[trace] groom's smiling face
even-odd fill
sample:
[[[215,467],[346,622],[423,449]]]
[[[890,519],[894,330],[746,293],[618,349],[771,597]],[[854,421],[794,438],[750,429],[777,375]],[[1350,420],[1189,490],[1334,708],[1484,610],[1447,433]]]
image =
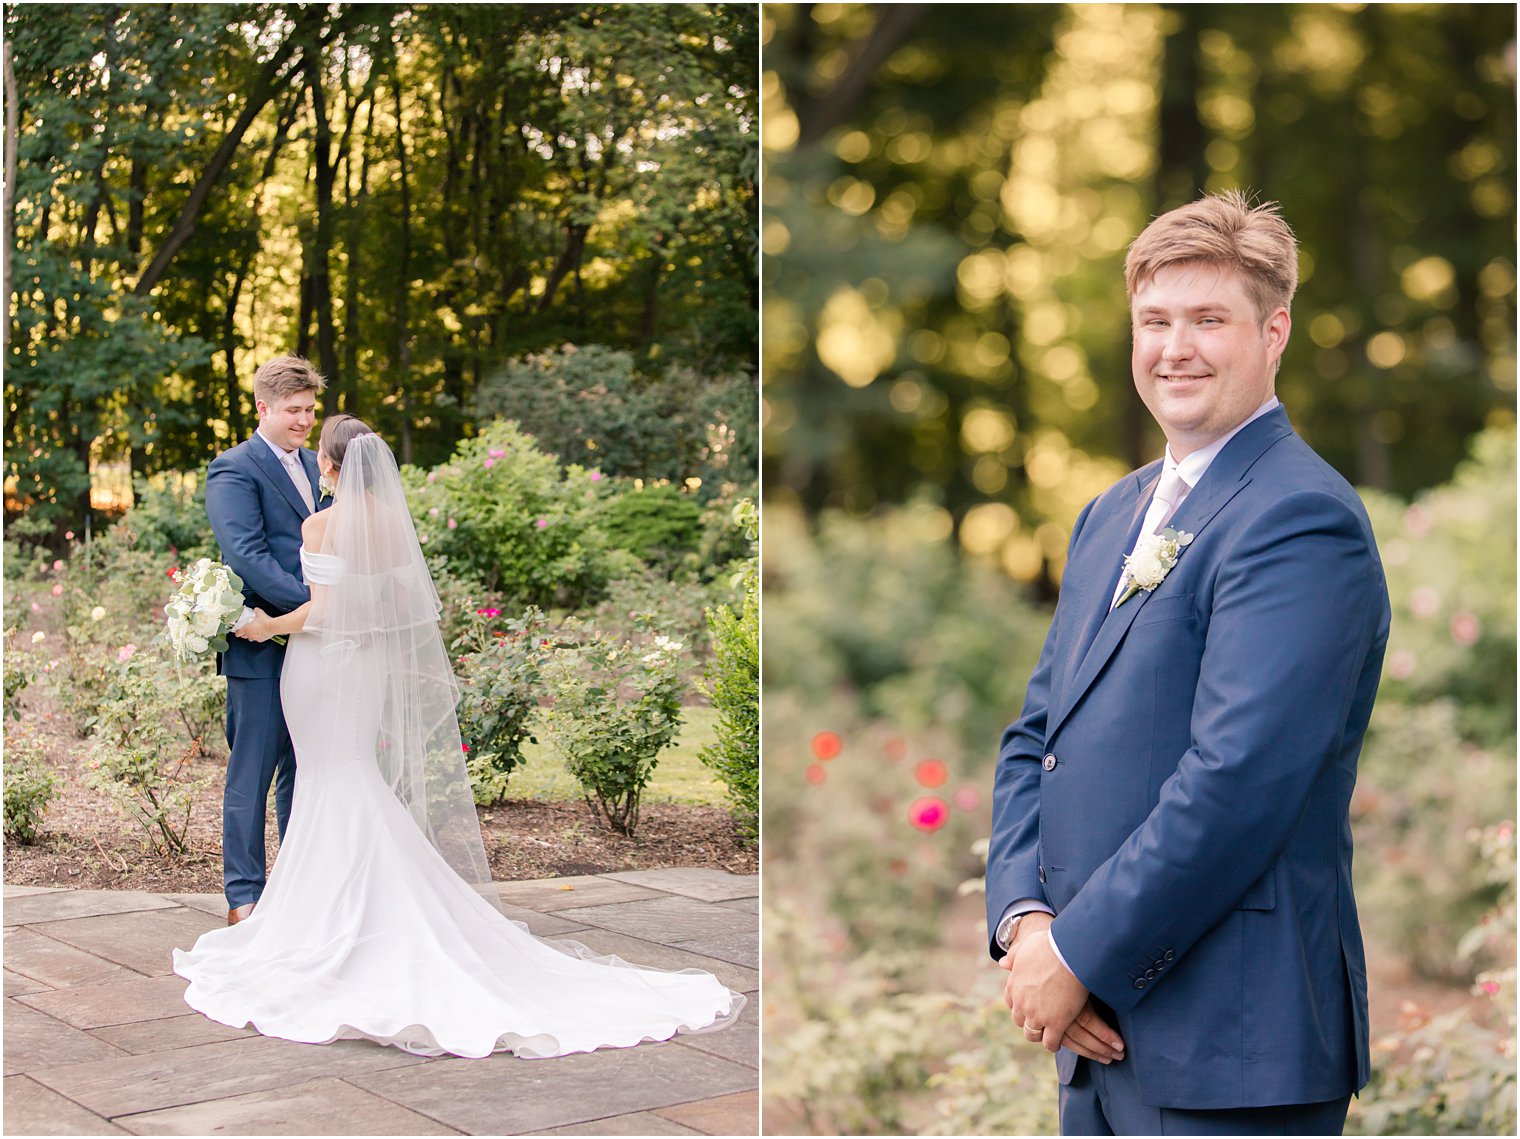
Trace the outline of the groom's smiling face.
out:
[[[273,442],[288,449],[301,448],[305,443],[315,422],[315,407],[316,393],[309,390],[278,398],[270,404],[260,400],[256,405],[259,416],[261,431]]]

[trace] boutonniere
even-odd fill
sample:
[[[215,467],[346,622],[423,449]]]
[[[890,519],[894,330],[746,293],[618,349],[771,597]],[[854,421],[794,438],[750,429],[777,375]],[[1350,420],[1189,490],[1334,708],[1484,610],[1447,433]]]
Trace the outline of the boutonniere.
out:
[[[1141,535],[1132,553],[1124,557],[1126,587],[1115,604],[1115,609],[1139,591],[1155,591],[1175,565],[1183,548],[1190,544],[1195,535],[1167,528],[1158,533]]]
[[[319,500],[325,500],[332,497],[336,488],[326,475],[324,474],[319,476]]]

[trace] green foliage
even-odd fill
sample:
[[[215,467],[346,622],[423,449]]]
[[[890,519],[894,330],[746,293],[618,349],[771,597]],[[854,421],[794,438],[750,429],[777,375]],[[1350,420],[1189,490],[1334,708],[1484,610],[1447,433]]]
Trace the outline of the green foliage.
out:
[[[4,833],[7,838],[22,844],[32,844],[38,835],[47,806],[57,791],[57,779],[44,767],[35,741],[20,732],[10,732],[6,741],[7,758],[3,770]]]
[[[1452,949],[1494,903],[1500,887],[1453,837],[1512,819],[1515,790],[1516,627],[1515,622],[1515,439],[1512,431],[1489,431],[1475,438],[1471,457],[1450,482],[1406,506],[1374,493],[1366,496],[1387,574],[1393,617],[1382,682],[1361,759],[1353,816],[1358,841],[1357,884],[1369,935],[1405,947],[1416,971],[1451,983],[1468,979],[1470,966]],[[1449,764],[1431,764],[1432,755],[1446,756]]]
[[[689,657],[695,661],[705,659],[711,651],[704,609],[719,598],[731,595],[725,583],[681,579],[667,580],[663,574],[647,567],[639,566],[619,574],[609,582],[605,598],[590,612],[588,619],[597,628],[612,635],[633,638],[643,629],[656,628],[687,647]]]
[[[677,482],[693,476],[701,480],[699,493],[705,498],[717,493],[722,482],[747,482],[753,475],[756,457],[755,386],[752,377],[740,375],[709,379],[679,365],[651,375],[640,371],[631,353],[598,345],[566,346],[512,360],[484,379],[477,390],[476,411],[479,418],[504,417],[514,420],[563,463],[595,467],[610,475]]]
[[[1516,599],[1514,558],[1501,552],[1516,549],[1516,443],[1514,429],[1487,431],[1473,438],[1469,456],[1450,481],[1406,506],[1385,496],[1365,493],[1387,575],[1393,619],[1379,701],[1415,704],[1447,699],[1459,703],[1461,736],[1477,743],[1501,748],[1513,741],[1516,728]]]
[[[662,635],[643,647],[593,631],[584,631],[575,647],[560,651],[555,662],[555,701],[551,714],[555,746],[578,781],[592,815],[620,834],[633,835],[637,829],[641,796],[658,762],[659,753],[673,740],[682,722],[681,698],[686,685],[681,675],[681,645]],[[579,625],[572,620],[566,630],[576,634]]]
[[[716,741],[700,753],[700,758],[726,785],[742,831],[754,838],[758,831],[760,761],[759,662],[759,579],[756,554],[741,573],[743,590],[739,611],[725,604],[706,611],[714,648],[714,658],[707,674],[705,690],[718,716]],[[734,524],[754,543],[758,536],[758,511],[747,499],[734,509]]]
[[[639,488],[625,487],[605,500],[599,519],[601,527],[610,545],[629,552],[645,562],[663,567],[668,573],[689,556],[693,559],[702,536],[701,521],[703,510],[695,499],[669,484],[657,484]]]
[[[608,555],[601,532],[594,526],[600,484],[577,466],[562,470],[554,457],[541,451],[510,421],[497,421],[475,438],[461,442],[450,461],[426,474],[411,467],[404,470],[408,500],[422,545],[435,569],[479,581],[485,590],[502,593],[515,604],[578,606],[596,597],[619,564]]]
[[[1515,1005],[1515,936],[1516,890],[1515,829],[1511,821],[1468,834],[1481,856],[1479,861],[1498,890],[1498,902],[1462,941],[1458,953],[1465,960],[1485,959],[1491,968],[1479,973],[1471,991],[1481,1001],[1477,1008],[1461,1007],[1432,1017],[1414,1009],[1405,1035],[1378,1043],[1372,1079],[1348,1120],[1348,1133],[1382,1135],[1470,1134],[1509,1135],[1516,1130]]]
[[[461,739],[469,751],[466,765],[476,805],[490,806],[505,799],[510,774],[523,762],[523,744],[537,742],[531,727],[531,717],[537,709],[541,686],[542,660],[547,650],[542,612],[532,607],[516,618],[503,619],[501,611],[490,606],[477,609],[469,626],[451,645],[456,656],[455,674],[461,690],[458,711]]]
[[[924,505],[886,512],[867,522],[830,512],[817,519],[815,534],[793,510],[767,505],[765,565],[767,623],[765,661],[768,688],[821,692],[840,682],[858,691],[865,713],[890,718],[907,731],[950,724],[972,755],[986,752],[1018,710],[1050,618],[1020,588],[989,567],[963,566],[952,548],[940,541],[943,513]]]
[[[1462,740],[1459,708],[1449,700],[1410,704],[1380,699],[1364,747],[1352,810],[1357,849],[1354,867],[1359,905],[1370,939],[1398,946],[1418,973],[1440,980],[1463,983],[1471,973],[1454,951],[1459,939],[1494,904],[1498,889],[1457,836],[1513,817],[1516,786],[1512,747],[1492,751]],[[1437,755],[1445,757],[1446,763],[1430,762]]]
[[[4,635],[3,672],[3,719],[21,719],[20,702],[22,693],[36,678],[34,659],[30,653],[13,646],[14,629],[6,629]]]
[[[131,533],[130,544],[136,549],[171,559],[173,565],[186,566],[203,557],[218,558],[218,548],[206,515],[204,478],[188,479],[169,473],[149,479],[140,476],[134,479],[134,506],[114,529]]]
[[[103,463],[127,465],[135,475],[196,467],[253,427],[250,375],[275,344],[299,347],[330,377],[330,409],[364,412],[410,462],[437,463],[468,430],[476,383],[503,360],[588,335],[652,361],[684,361],[713,377],[753,363],[756,347],[757,12],[751,5],[606,5],[591,9],[498,5],[398,5],[381,8],[235,4],[151,9],[131,6],[7,7],[4,32],[13,49],[19,175],[8,199],[14,215],[5,456],[16,487],[9,503],[78,530]]]
[[[122,744],[106,739],[94,748],[86,776],[87,784],[103,793],[121,812],[140,825],[155,850],[162,855],[181,855],[188,852],[188,830],[196,792],[201,781],[193,778],[187,764],[195,749],[188,748],[178,754],[162,752],[151,739],[136,738]]]

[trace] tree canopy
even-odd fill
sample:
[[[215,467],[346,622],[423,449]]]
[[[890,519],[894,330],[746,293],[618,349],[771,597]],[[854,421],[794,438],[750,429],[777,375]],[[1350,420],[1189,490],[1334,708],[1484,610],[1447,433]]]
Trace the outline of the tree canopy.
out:
[[[1298,430],[1353,482],[1407,495],[1447,479],[1477,430],[1515,419],[1515,10],[1483,5],[828,5],[767,6],[763,15],[765,380],[763,414],[767,500],[856,511],[927,496],[966,552],[995,559],[1014,577],[1052,584],[1077,510],[1121,473],[1159,455],[1162,442],[1131,388],[1122,255],[1150,217],[1209,192],[1238,186],[1281,204],[1302,245],[1300,289],[1278,389]]]
[[[505,361],[568,342],[604,344],[662,368],[677,363],[711,376],[753,367],[757,346],[757,10],[746,4],[578,5],[30,4],[5,8],[8,147],[6,407],[7,501],[76,524],[88,510],[92,465],[126,458],[134,474],[196,467],[253,428],[251,375],[265,358],[289,350],[309,356],[330,380],[322,410],[359,413],[392,438],[403,461],[439,462],[472,427],[476,386]]]

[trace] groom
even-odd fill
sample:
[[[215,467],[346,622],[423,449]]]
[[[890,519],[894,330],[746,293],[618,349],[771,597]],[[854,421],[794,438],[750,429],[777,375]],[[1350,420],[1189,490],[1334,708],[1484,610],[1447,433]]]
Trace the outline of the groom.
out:
[[[1004,996],[1025,1037],[1057,1053],[1062,1134],[1340,1134],[1352,1094],[1369,1078],[1366,969],[1352,886],[1349,804],[1389,628],[1387,591],[1370,524],[1355,492],[1295,434],[1273,391],[1297,282],[1297,242],[1276,209],[1226,192],[1159,216],[1130,247],[1125,268],[1132,315],[1132,375],[1141,398],[1167,438],[1166,454],[1090,502],[1074,526],[1057,611],[1020,715],[1004,733],[997,769],[987,891],[991,952],[1010,971]]]
[[[206,509],[226,564],[244,580],[246,605],[277,616],[299,607],[310,598],[298,563],[302,521],[320,506],[319,475],[314,452],[303,446],[314,425],[316,397],[327,383],[309,362],[297,356],[282,356],[266,362],[253,377],[259,426],[253,437],[214,458],[207,472]],[[291,808],[296,760],[282,710],[279,687],[284,648],[272,641],[253,642],[234,636],[218,660],[219,672],[227,677],[226,733],[230,750],[223,803],[223,861],[229,926],[250,915],[264,888],[266,801],[271,781],[275,783],[277,827],[283,841]]]

